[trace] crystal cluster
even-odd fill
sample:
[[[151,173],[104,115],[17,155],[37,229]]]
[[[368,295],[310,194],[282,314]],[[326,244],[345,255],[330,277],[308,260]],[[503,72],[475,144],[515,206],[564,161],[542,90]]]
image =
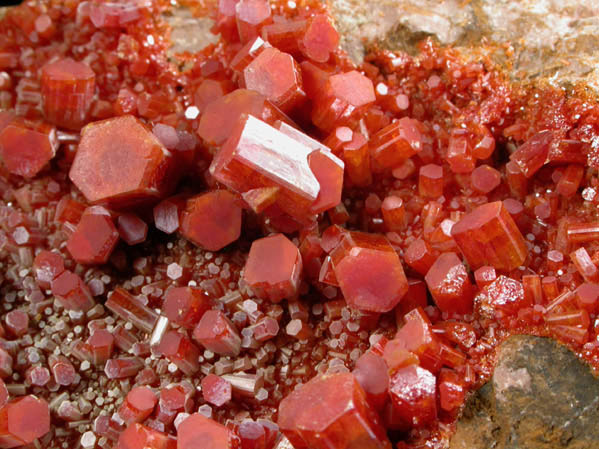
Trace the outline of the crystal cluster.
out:
[[[469,392],[489,379],[497,345],[512,332],[557,337],[595,368],[599,368],[599,223],[595,214],[599,198],[599,107],[581,95],[547,86],[515,86],[485,61],[464,61],[453,49],[422,41],[417,55],[373,49],[358,66],[339,47],[340,37],[324,3],[315,1],[223,0],[177,5],[214,18],[215,43],[195,53],[176,54],[168,38],[175,6],[163,0],[60,1],[32,0],[6,11],[0,21],[0,297],[0,448],[31,447],[101,449],[406,449],[438,446],[448,440]]]

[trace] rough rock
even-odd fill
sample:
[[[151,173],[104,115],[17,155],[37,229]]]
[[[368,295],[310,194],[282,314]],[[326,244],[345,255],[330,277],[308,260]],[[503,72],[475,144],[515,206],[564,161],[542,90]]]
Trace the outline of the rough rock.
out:
[[[550,339],[530,336],[513,336],[504,342],[499,349],[498,360],[492,379],[469,399],[463,416],[458,423],[456,433],[451,440],[450,449],[555,449],[559,448],[578,449],[599,449],[599,428],[596,424],[599,420],[599,383],[586,365],[578,360],[570,350]]]
[[[426,37],[432,37],[442,44],[462,47],[466,50],[483,42],[512,45],[514,65],[510,72],[515,79],[527,80],[542,77],[557,81],[562,84],[582,82],[599,91],[599,3],[595,0],[445,0],[379,0],[373,3],[360,0],[330,0],[337,26],[342,36],[342,43],[354,60],[359,61],[371,45],[376,42],[384,48],[414,52],[416,43]],[[500,55],[496,55],[499,61],[506,60]]]

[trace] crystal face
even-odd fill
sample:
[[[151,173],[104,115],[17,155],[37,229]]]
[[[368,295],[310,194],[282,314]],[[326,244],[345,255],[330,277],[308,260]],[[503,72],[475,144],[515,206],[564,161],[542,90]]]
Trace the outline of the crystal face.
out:
[[[236,197],[226,190],[217,190],[190,198],[187,202],[181,217],[180,233],[186,238],[199,246],[211,251],[217,251],[238,239],[241,231],[241,208]]]
[[[390,311],[396,306],[406,293],[408,289],[408,283],[399,258],[385,237],[378,235],[355,232],[346,234],[331,255],[335,276],[349,306],[358,310],[381,313]]]
[[[314,150],[250,115],[241,118],[227,141],[221,148],[210,166],[210,173],[220,182],[241,194],[254,189],[278,186],[279,190],[273,206],[297,220],[302,221],[311,220],[312,216],[335,205],[341,199],[336,197],[342,184],[343,170],[343,163],[329,152],[322,150]],[[329,193],[331,187],[335,193]]]
[[[244,270],[244,279],[252,289],[255,294],[264,299],[269,299],[274,302],[278,302],[285,298],[293,298],[297,296],[302,270],[302,260],[298,248],[282,234],[277,234],[253,242]],[[272,266],[264,266],[264,260],[272,261]]]
[[[172,187],[173,156],[139,120],[132,116],[124,116],[92,123],[83,128],[79,145],[69,176],[69,177],[91,203],[106,203],[114,207],[123,207],[160,198]]]
[[[48,403],[44,400],[32,395],[19,397],[0,408],[0,446],[4,448],[10,448],[17,447],[31,443],[36,439],[45,435],[50,429],[50,416]]]
[[[369,405],[364,391],[354,376],[350,372],[317,376],[281,401],[278,422],[280,428],[296,449],[312,448],[320,449],[381,448],[389,449],[391,446],[382,427],[377,412]]]
[[[44,115],[48,121],[61,127],[72,129],[78,129],[85,124],[95,91],[95,74],[86,63],[77,62],[70,58],[66,58],[44,65],[41,70],[41,84]]]
[[[451,234],[470,265],[475,268],[485,265],[490,265],[497,269],[504,270],[513,270],[522,264],[526,258],[528,252],[525,241],[519,229],[501,201],[481,205],[472,212],[466,215],[452,227]]]
[[[34,178],[55,155],[58,148],[58,142],[55,128],[45,123],[35,123],[26,121],[21,118],[15,118],[0,128],[0,158],[10,173],[27,178]]]

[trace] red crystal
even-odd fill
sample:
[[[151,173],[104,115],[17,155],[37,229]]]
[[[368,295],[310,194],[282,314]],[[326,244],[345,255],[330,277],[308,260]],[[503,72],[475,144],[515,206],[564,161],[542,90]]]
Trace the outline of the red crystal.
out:
[[[243,71],[243,78],[244,87],[262,94],[276,106],[285,112],[292,110],[305,100],[305,94],[302,89],[302,84],[300,68],[291,55],[282,52],[275,48],[270,47],[262,50],[257,56]]]
[[[318,127],[326,131],[330,131],[341,124],[350,121],[359,115],[360,112],[376,100],[372,80],[354,70],[349,72],[332,75],[329,77],[320,96],[316,100],[312,112],[312,121]]]
[[[346,234],[331,255],[336,279],[349,306],[362,311],[383,313],[392,310],[399,302],[408,290],[408,283],[398,256],[395,251],[384,236],[357,232],[352,232]]]
[[[194,449],[198,448],[207,449],[227,449],[233,447],[234,436],[228,428],[211,419],[209,419],[195,412],[179,424],[177,431],[177,449]]]
[[[69,360],[69,359],[63,356],[59,356],[51,355],[49,358],[48,363],[51,371],[53,375],[54,381],[59,385],[63,386],[67,386],[73,384],[75,380],[76,374],[75,369],[73,365]]]
[[[34,178],[55,155],[58,148],[58,142],[55,128],[43,123],[38,124],[26,121],[20,118],[15,118],[0,129],[0,158],[10,173],[27,178]]]
[[[241,340],[237,330],[232,322],[225,316],[223,312],[215,310],[210,310],[205,313],[193,332],[193,338],[201,344],[207,349],[215,353],[223,355],[236,356],[239,354],[241,347]]]
[[[501,181],[501,174],[495,169],[487,165],[481,165],[473,170],[471,174],[471,179],[472,187],[479,192],[484,194],[488,194],[500,185]]]
[[[268,0],[240,0],[235,7],[237,27],[240,40],[245,43],[258,36],[261,27],[271,22],[271,8]]]
[[[118,287],[108,295],[108,299],[105,304],[106,307],[118,316],[144,332],[151,333],[158,318],[158,314],[135,298],[128,292],[122,288]]]
[[[304,56],[316,62],[324,63],[328,61],[331,53],[336,49],[339,43],[339,35],[330,21],[326,14],[319,14],[312,17],[308,22],[307,26],[299,43],[299,48]]]
[[[171,234],[178,230],[180,225],[180,215],[185,205],[185,201],[181,198],[169,198],[160,202],[153,208],[154,226],[161,231],[166,233]]]
[[[53,280],[64,271],[64,260],[61,255],[45,250],[43,250],[34,258],[33,269],[36,280],[41,289],[49,289]]]
[[[259,119],[271,124],[279,120],[288,121],[288,118],[260,93],[251,90],[243,89],[237,89],[207,105],[201,118],[197,132],[199,136],[211,145],[220,145],[224,143],[234,130],[240,118],[245,114],[251,115]]]
[[[135,423],[128,426],[126,430],[121,433],[117,442],[116,449],[178,449],[177,440],[171,436],[138,423]]]
[[[522,308],[532,306],[531,299],[525,296],[522,283],[518,281],[502,275],[487,286],[483,288],[477,297],[476,301],[482,309],[488,313],[499,313],[505,315],[511,315],[515,314]]]
[[[459,374],[452,370],[448,369],[442,369],[438,381],[440,408],[446,411],[453,411],[458,409],[464,402],[466,394],[466,389],[463,380]]]
[[[522,145],[510,156],[510,160],[517,164],[524,175],[528,178],[532,177],[547,161],[550,147],[554,139],[553,131],[545,130],[534,135]]]
[[[5,317],[6,327],[11,334],[16,337],[20,337],[27,334],[29,325],[29,317],[25,311],[21,310],[14,310],[7,313]]]
[[[472,285],[466,268],[458,256],[454,253],[444,253],[439,256],[426,275],[425,278],[427,285],[436,304],[444,312],[462,314],[468,314],[472,312],[474,290]]]
[[[129,245],[135,245],[144,242],[147,236],[148,228],[147,224],[140,218],[137,215],[128,213],[120,215],[117,220],[118,231],[121,238]]]
[[[161,197],[172,187],[173,175],[173,156],[137,118],[129,115],[123,116],[89,124],[83,128],[79,145],[69,176],[72,181],[91,203],[107,203],[115,207],[124,207]]]
[[[376,170],[391,169],[399,165],[407,159],[421,151],[423,147],[422,136],[420,129],[420,123],[414,119],[405,117],[382,129],[371,138],[370,143],[371,153]]]
[[[502,202],[498,201],[480,206],[470,213],[466,215],[452,227],[451,234],[470,265],[476,269],[486,264],[500,270],[511,270],[520,266],[525,260],[528,252],[525,241],[520,231]]]
[[[95,304],[89,289],[82,279],[76,274],[67,269],[54,279],[51,284],[51,289],[53,294],[62,306],[68,310],[77,310],[86,311],[92,308]]]
[[[173,323],[186,328],[191,329],[199,322],[204,313],[211,308],[212,302],[208,294],[199,288],[189,287],[175,287],[168,290],[162,307],[164,315]]]
[[[92,358],[92,362],[97,365],[102,365],[111,357],[114,345],[114,337],[111,332],[104,329],[96,329],[86,341],[86,347],[88,348]]]
[[[41,70],[41,86],[44,115],[48,121],[62,127],[72,129],[78,129],[85,124],[88,112],[93,99],[95,88],[95,74],[86,63],[77,62],[70,58],[65,58],[44,65]]]
[[[75,261],[82,264],[102,264],[107,262],[119,239],[119,234],[110,216],[102,214],[89,213],[85,213],[67,242],[67,249]]]
[[[220,407],[232,400],[232,388],[231,383],[219,376],[212,374],[210,374],[203,378],[201,384],[203,397],[205,401],[217,407]]]
[[[297,294],[301,278],[302,268],[302,260],[298,248],[282,234],[278,234],[256,240],[252,244],[244,270],[243,278],[258,297],[276,302],[280,302],[283,298],[294,298]],[[264,264],[266,260],[270,261],[268,267]]]
[[[279,408],[278,423],[281,430],[296,449],[347,449],[357,447],[368,449],[389,449],[391,445],[379,420],[378,415],[368,402],[364,391],[354,376],[348,372],[317,376],[291,393],[281,401]]]
[[[199,367],[199,360],[200,352],[196,345],[185,335],[176,331],[168,331],[161,339],[157,347],[157,352],[165,356],[178,367],[181,371],[187,375],[192,375],[198,371]]]
[[[388,368],[383,358],[371,352],[365,352],[356,362],[353,374],[358,382],[365,392],[369,403],[377,410],[382,410],[388,399],[388,385],[389,381]]]
[[[5,448],[11,448],[28,444],[48,433],[50,429],[50,416],[48,403],[44,400],[32,395],[28,395],[11,401],[0,409],[0,447]]]
[[[435,373],[439,370],[441,364],[440,355],[440,346],[435,334],[431,323],[428,317],[419,306],[405,315],[404,319],[405,323],[397,333],[393,341],[399,342],[399,347],[411,352],[417,356],[422,366]],[[387,348],[385,348],[385,356],[387,356]]]
[[[120,417],[128,426],[132,423],[140,423],[150,416],[158,401],[155,393],[149,388],[145,386],[140,386],[132,389],[126,396],[118,411]]]
[[[434,164],[429,164],[420,168],[419,175],[419,182],[418,186],[419,194],[422,196],[433,199],[438,198],[443,195],[443,185],[444,181],[443,174],[443,169],[441,166]]]
[[[437,416],[436,395],[436,377],[429,371],[416,365],[411,365],[398,370],[390,377],[389,389],[391,398],[393,421],[399,429],[404,430],[431,425],[435,421]]]
[[[218,251],[239,238],[241,230],[241,208],[235,195],[225,190],[215,190],[190,198],[187,202],[186,207],[182,214],[180,232],[185,238],[210,251]]]

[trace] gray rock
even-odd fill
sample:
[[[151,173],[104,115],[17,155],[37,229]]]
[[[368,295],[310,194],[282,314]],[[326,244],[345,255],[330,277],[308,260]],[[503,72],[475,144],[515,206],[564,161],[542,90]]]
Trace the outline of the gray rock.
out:
[[[550,339],[528,336],[513,336],[501,345],[498,355],[498,363],[492,379],[469,399],[463,416],[458,423],[457,430],[450,443],[450,449],[555,449],[559,448],[578,449],[599,449],[599,383],[586,365],[579,361],[571,351]]]

